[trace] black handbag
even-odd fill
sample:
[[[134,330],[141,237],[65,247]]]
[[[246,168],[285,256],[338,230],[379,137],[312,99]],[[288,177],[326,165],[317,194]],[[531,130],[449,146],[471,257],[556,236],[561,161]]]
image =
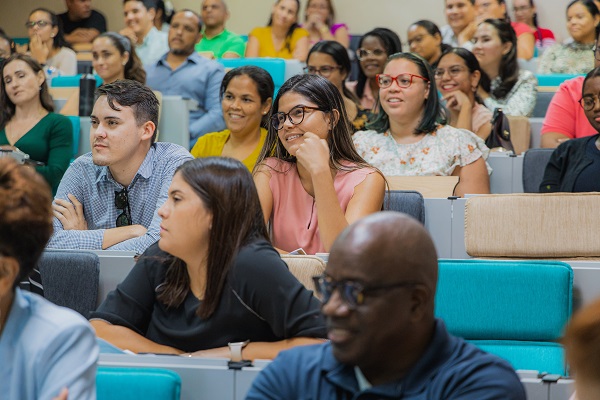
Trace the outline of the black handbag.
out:
[[[492,124],[492,130],[485,142],[486,146],[491,149],[497,149],[500,151],[512,151],[514,154],[514,147],[511,141],[509,120],[503,112],[501,108],[495,108],[491,122]]]

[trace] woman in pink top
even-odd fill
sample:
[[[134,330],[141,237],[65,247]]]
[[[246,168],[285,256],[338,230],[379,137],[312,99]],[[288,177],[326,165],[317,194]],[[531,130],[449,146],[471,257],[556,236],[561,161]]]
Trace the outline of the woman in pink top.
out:
[[[325,78],[311,74],[293,76],[281,88],[274,102],[269,131],[254,173],[254,177],[265,218],[271,229],[273,245],[282,251],[289,252],[301,248],[308,254],[328,252],[336,237],[347,225],[364,216],[381,210],[385,188],[385,180],[379,171],[369,165],[356,153],[351,138],[352,131],[347,118],[343,100],[337,88]]]
[[[335,17],[335,11],[333,5],[333,0],[308,0],[305,12],[305,28],[310,33],[309,42],[311,46],[320,41],[327,40],[331,40],[336,41],[346,48],[348,48],[350,43],[350,37],[347,25],[343,23],[334,23]]]

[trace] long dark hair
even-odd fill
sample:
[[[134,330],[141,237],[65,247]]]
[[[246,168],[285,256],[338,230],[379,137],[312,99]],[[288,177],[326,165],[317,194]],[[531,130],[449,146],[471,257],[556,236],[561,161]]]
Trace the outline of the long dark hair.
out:
[[[471,74],[476,71],[480,71],[480,78],[477,87],[481,85],[484,78],[489,80],[482,70],[479,63],[477,59],[472,52],[464,48],[460,47],[454,47],[447,51],[440,57],[440,62],[447,54],[453,54],[459,57],[464,61],[466,66]],[[483,105],[483,101],[475,90],[474,97],[476,102]]]
[[[256,240],[269,240],[257,191],[250,173],[242,163],[234,159],[225,157],[206,157],[188,161],[180,166],[176,171],[195,192],[212,215],[212,227],[209,234],[205,296],[197,311],[199,317],[207,319],[214,313],[218,306],[232,265],[236,258],[240,248]],[[170,265],[166,273],[165,281],[157,290],[158,294],[157,299],[169,307],[177,307],[182,304],[190,289],[190,279],[184,261],[171,255],[167,261]]]
[[[298,29],[299,25],[297,21],[295,22],[291,25],[286,34],[286,38],[285,40],[284,47],[290,52],[292,52],[291,45],[291,39],[294,32],[297,27]],[[295,0],[297,5],[296,17],[296,21],[297,20],[301,5],[299,0]],[[267,25],[272,27],[272,13],[271,15]],[[275,4],[279,4],[282,0],[277,0]]]
[[[499,71],[499,76],[502,83],[492,91],[491,88],[491,80],[484,71],[481,75],[486,77],[481,82],[481,87],[495,98],[500,99],[504,98],[517,83],[519,75],[519,68],[517,60],[517,38],[514,30],[509,22],[498,19],[485,19],[480,25],[485,23],[490,25],[494,28],[502,43],[503,44],[508,43],[512,44],[511,48],[508,53],[503,55],[500,62]]]
[[[39,11],[47,13],[50,18],[52,27],[58,27],[57,32],[53,39],[53,48],[58,49],[64,47],[71,48],[71,46],[64,37],[64,33],[62,23],[58,18],[56,14],[50,10],[42,7],[37,8],[30,12],[29,17],[34,13]]]
[[[329,163],[331,167],[340,170],[353,170],[364,167],[370,167],[358,154],[351,139],[352,129],[349,122],[343,100],[339,91],[329,80],[317,75],[307,74],[293,76],[282,85],[275,99],[272,109],[271,116],[279,112],[279,103],[282,96],[289,92],[299,94],[325,112],[339,111],[340,117],[336,125],[332,116],[332,125],[327,140],[330,151]],[[267,157],[274,157],[295,164],[296,160],[285,148],[279,139],[278,131],[270,124],[268,134],[256,164],[258,167]],[[351,162],[352,166],[344,165],[343,162]]]
[[[395,60],[401,59],[405,59],[411,62],[417,66],[421,75],[429,80],[429,92],[424,104],[422,118],[415,130],[414,134],[430,133],[434,132],[439,124],[445,124],[445,113],[438,96],[433,72],[429,63],[417,54],[405,52],[407,53],[397,53],[390,56],[387,61],[386,65]],[[380,132],[386,132],[390,127],[389,118],[380,102],[379,107],[379,112],[375,120],[371,123],[367,123],[367,128]]]
[[[386,51],[387,56],[401,52],[402,52],[402,45],[399,36],[392,30],[385,28],[376,28],[373,30],[368,32],[361,37],[358,46],[360,49],[365,38],[371,36],[378,38]],[[358,75],[357,84],[355,90],[358,97],[361,99],[364,93],[364,88],[367,81],[367,77],[359,66],[358,71]]]
[[[137,81],[143,84],[146,82],[146,73],[140,60],[135,50],[135,46],[133,46],[129,38],[126,37],[115,32],[106,32],[97,36],[94,40],[104,37],[108,38],[116,49],[118,50],[121,56],[123,56],[125,52],[129,53],[129,58],[124,67],[124,78]]]
[[[268,72],[262,68],[252,65],[247,65],[232,69],[225,74],[220,87],[220,98],[223,99],[223,96],[229,84],[233,78],[244,75],[247,76],[255,83],[262,105],[268,100],[273,98],[274,92],[274,82],[269,72]],[[261,118],[261,127],[268,129],[269,113],[268,113]]]
[[[14,53],[1,64],[0,69],[0,130],[5,128],[6,124],[11,120],[15,113],[16,107],[14,103],[9,98],[6,91],[6,86],[3,77],[3,73],[6,66],[11,62],[16,60],[20,60],[24,62],[32,69],[33,73],[37,75],[41,71],[43,71],[41,65],[34,59],[30,56],[25,54]],[[45,79],[40,87],[39,96],[40,102],[43,108],[50,112],[54,112],[54,104],[49,92],[47,83]]]

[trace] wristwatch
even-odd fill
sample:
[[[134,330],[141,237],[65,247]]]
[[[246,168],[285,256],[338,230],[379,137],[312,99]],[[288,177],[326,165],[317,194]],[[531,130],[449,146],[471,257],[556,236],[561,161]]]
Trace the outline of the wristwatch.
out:
[[[231,356],[231,361],[235,362],[239,362],[243,360],[242,353],[242,349],[247,346],[250,341],[251,340],[245,340],[247,341],[239,342],[232,342],[228,343],[228,346],[230,350]]]

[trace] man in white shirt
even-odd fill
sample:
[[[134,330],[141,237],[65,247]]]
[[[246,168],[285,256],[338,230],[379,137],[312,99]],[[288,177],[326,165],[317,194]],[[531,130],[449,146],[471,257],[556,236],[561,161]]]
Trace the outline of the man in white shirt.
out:
[[[144,65],[155,63],[162,56],[169,51],[167,33],[159,31],[154,25],[154,20],[156,12],[156,0],[123,0],[125,23],[126,27],[120,31],[120,34],[128,37],[136,47],[136,52]]]

